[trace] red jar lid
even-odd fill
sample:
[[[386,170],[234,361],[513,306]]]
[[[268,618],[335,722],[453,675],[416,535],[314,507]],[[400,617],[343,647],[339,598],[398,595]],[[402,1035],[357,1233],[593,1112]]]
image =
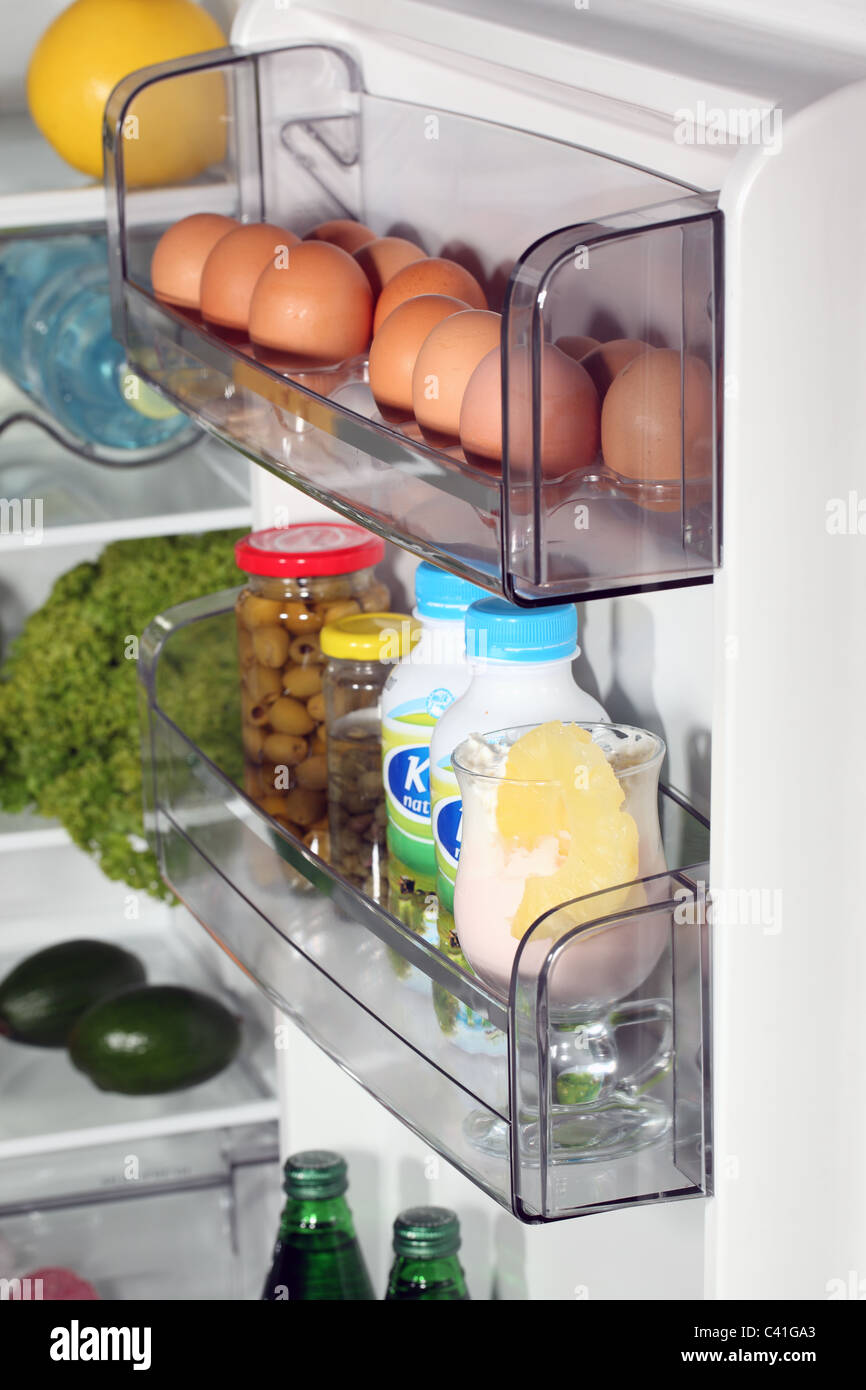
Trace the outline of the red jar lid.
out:
[[[238,567],[249,574],[273,577],[330,576],[347,573],[374,566],[384,558],[385,542],[352,523],[329,523],[309,522],[257,531],[235,542],[235,556]]]

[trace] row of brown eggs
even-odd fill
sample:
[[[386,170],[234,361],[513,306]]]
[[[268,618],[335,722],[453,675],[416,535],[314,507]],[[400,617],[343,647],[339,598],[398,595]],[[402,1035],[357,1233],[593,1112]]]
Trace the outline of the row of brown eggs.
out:
[[[169,228],[159,240],[151,261],[151,277],[156,298],[200,316],[215,328],[250,339],[258,357],[283,369],[304,370],[330,366],[368,351],[371,335],[402,301],[427,293],[456,295],[479,309],[487,304],[477,280],[454,261],[428,257],[418,245],[399,237],[378,238],[361,224],[345,220],[327,222],[309,232],[303,242],[291,230],[266,223],[240,224],[233,218],[207,213],[188,216]]]
[[[155,249],[151,270],[156,297],[200,316],[219,331],[251,341],[256,357],[278,370],[294,372],[332,365],[369,351],[370,388],[384,420],[398,425],[414,420],[427,441],[435,447],[461,450],[465,459],[495,473],[502,469],[501,317],[489,310],[482,286],[465,268],[447,258],[431,257],[406,237],[378,237],[361,223],[342,218],[317,226],[301,242],[293,232],[268,224],[245,224],[214,214],[195,214],[168,228]],[[541,346],[539,444],[542,476],[552,479],[592,467],[600,454],[614,473],[637,482],[677,480],[683,467],[690,477],[708,470],[711,454],[712,390],[709,370],[701,360],[629,338],[607,342],[571,337]],[[532,454],[531,365],[526,347],[512,350],[509,418],[512,458],[527,465]]]
[[[566,338],[542,345],[540,369],[540,420],[538,434],[541,473],[546,480],[589,469],[601,454],[608,467],[626,479],[639,482],[679,480],[684,458],[686,476],[697,477],[708,470],[712,424],[711,375],[702,361],[634,339],[617,339],[602,344],[591,338]],[[490,471],[500,471],[503,451],[501,317],[440,294],[424,294],[400,304],[383,322],[370,349],[370,385],[383,417],[402,423],[413,417],[427,443],[446,449],[459,445],[466,459]],[[516,348],[509,357],[511,456],[518,474],[532,457],[531,364],[528,349]]]

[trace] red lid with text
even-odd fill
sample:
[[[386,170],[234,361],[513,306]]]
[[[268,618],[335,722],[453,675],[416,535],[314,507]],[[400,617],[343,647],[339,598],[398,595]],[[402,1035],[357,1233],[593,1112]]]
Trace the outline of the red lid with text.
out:
[[[239,568],[249,574],[273,577],[329,576],[357,571],[374,566],[384,558],[385,542],[362,528],[347,522],[310,522],[252,532],[235,544],[235,557]]]

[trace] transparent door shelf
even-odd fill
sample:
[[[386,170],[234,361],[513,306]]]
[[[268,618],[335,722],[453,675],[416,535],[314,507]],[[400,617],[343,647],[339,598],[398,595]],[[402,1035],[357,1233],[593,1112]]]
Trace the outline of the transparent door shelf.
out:
[[[671,792],[661,796],[667,871],[639,883],[627,907],[600,893],[597,914],[575,928],[568,904],[559,910],[548,949],[514,977],[508,999],[501,998],[373,898],[361,892],[258,808],[241,790],[240,709],[236,689],[215,683],[211,659],[216,643],[234,649],[233,591],[176,607],[155,621],[143,637],[141,661],[147,823],[164,876],[206,929],[284,1012],[377,1099],[504,1206],[526,1221],[548,1220],[630,1204],[697,1195],[709,1190],[709,1150],[706,1101],[708,968],[703,890],[709,827]],[[623,981],[634,953],[650,949],[657,962],[642,984],[630,979],[607,1016],[606,1040],[585,1015],[554,1008],[551,984],[564,959],[590,962],[600,945],[624,960]],[[643,1145],[623,1152],[616,1136],[638,1118]],[[532,928],[535,940],[547,935],[550,918]],[[604,1088],[607,1074],[617,1079],[616,1097]],[[237,742],[225,739],[234,712]]]
[[[106,110],[106,137],[115,329],[135,370],[212,431],[299,488],[417,553],[524,604],[706,580],[720,563],[718,514],[722,382],[720,305],[721,219],[714,198],[584,149],[455,113],[430,110],[370,93],[352,57],[332,47],[305,45],[253,54],[225,50],[144,70],[120,84]],[[501,466],[464,453],[456,439],[425,437],[414,419],[397,425],[384,420],[369,389],[367,356],[277,370],[257,359],[249,342],[228,341],[199,319],[156,300],[150,280],[150,258],[161,232],[190,211],[190,187],[136,188],[125,183],[125,134],[147,141],[146,105],[156,99],[178,109],[201,135],[202,164],[194,208],[287,227],[301,236],[324,220],[352,215],[381,235],[400,235],[473,271],[491,308],[501,312],[502,405],[491,395],[491,417],[503,440]],[[584,417],[561,434],[573,386],[554,388],[555,376],[582,336],[602,342],[628,338],[665,351],[666,388],[655,374],[600,422]]]

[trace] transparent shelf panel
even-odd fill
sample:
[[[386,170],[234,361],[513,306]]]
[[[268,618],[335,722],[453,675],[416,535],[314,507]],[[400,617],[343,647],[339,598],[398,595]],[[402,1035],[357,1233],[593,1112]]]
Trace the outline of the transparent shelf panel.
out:
[[[612,904],[602,893],[596,905],[560,908],[548,952],[533,952],[533,971],[517,968],[507,997],[501,998],[430,939],[405,925],[384,887],[377,898],[366,895],[264,813],[242,790],[239,695],[233,685],[216,686],[207,652],[218,642],[234,651],[233,591],[177,607],[154,621],[143,638],[141,661],[147,824],[165,877],[199,921],[261,989],[349,1074],[484,1190],[526,1222],[551,1220],[628,1204],[699,1195],[709,1189],[707,1085],[708,963],[703,891],[708,853],[708,824],[669,790],[660,799],[667,871],[640,882]],[[621,995],[599,1021],[567,1007],[548,984],[558,971],[588,968],[599,950],[621,964]],[[636,980],[628,963],[636,957],[652,961],[646,979]],[[623,1135],[638,1125],[641,1142],[623,1147]],[[236,720],[237,740],[226,738],[231,719]]]
[[[10,516],[21,515],[19,529],[11,529],[3,536],[4,555],[39,545],[69,545],[103,538],[109,540],[244,526],[251,521],[248,466],[243,459],[208,436],[200,436],[182,452],[140,468],[104,468],[75,453],[24,415],[4,431],[3,416],[6,383],[0,374],[0,491],[10,504]]]
[[[228,50],[144,70],[120,84],[106,112],[106,139],[115,329],[135,370],[204,426],[307,493],[398,543],[519,602],[534,603],[709,580],[720,562],[719,510],[722,379],[720,292],[722,220],[714,198],[584,149],[445,110],[432,111],[370,93],[353,59],[333,47],[304,45],[252,55]],[[190,211],[187,188],[137,188],[126,182],[124,130],[147,140],[146,104],[156,99],[184,106],[200,127],[202,160],[196,208],[305,233],[327,219],[355,216],[377,234],[407,237],[430,255],[455,260],[476,277],[491,310],[501,314],[500,345],[482,406],[483,430],[433,434],[404,409],[401,418],[384,417],[370,387],[368,350],[340,361],[290,358],[210,327],[199,316],[156,299],[150,276],[151,255],[162,232]],[[632,350],[636,364],[624,387],[618,377]],[[578,360],[595,343],[601,345],[592,362]]]
[[[129,1142],[108,1143],[73,1151],[4,1161],[0,1221],[0,1279],[22,1281],[10,1287],[9,1298],[27,1299],[26,1276],[34,1270],[61,1267],[89,1282],[101,1300],[198,1300],[217,1301],[259,1299],[271,1251],[280,1198],[277,1123],[273,1122],[139,1140],[131,1153]]]

